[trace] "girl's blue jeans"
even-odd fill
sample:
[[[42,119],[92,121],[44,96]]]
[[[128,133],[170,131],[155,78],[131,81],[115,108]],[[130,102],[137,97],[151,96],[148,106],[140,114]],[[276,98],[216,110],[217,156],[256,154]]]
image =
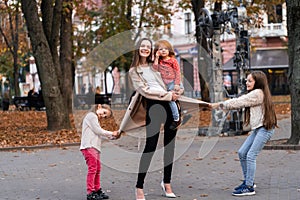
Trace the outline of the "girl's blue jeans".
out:
[[[170,101],[169,103],[172,113],[173,119],[176,121],[178,121],[180,116],[179,115],[179,111],[177,105],[175,101]],[[173,80],[172,83],[171,81],[168,85],[167,83],[167,90],[169,91],[174,90],[174,89],[175,84]]]
[[[252,132],[247,138],[240,148],[238,152],[239,157],[245,181],[247,186],[252,186],[254,183],[255,174],[256,170],[256,159],[258,155],[261,151],[266,143],[271,137],[274,133],[274,129],[267,130],[263,127],[261,127],[252,131]]]

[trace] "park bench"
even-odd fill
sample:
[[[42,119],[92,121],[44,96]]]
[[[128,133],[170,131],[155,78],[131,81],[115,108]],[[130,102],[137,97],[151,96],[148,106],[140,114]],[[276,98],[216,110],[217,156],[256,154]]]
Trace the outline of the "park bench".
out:
[[[92,95],[88,95],[86,94],[84,95],[75,95],[74,102],[74,107],[77,108],[84,108],[89,107],[94,104],[106,104],[111,105],[111,96],[113,95],[109,94]]]
[[[84,108],[89,107],[94,104],[107,104],[111,105],[111,94],[102,94],[98,95],[93,95],[92,97],[88,95],[75,95],[74,103],[74,107],[77,108]],[[13,102],[16,107],[16,109],[23,111],[28,110],[32,110],[32,108],[35,108],[35,110],[41,110],[45,107],[43,99],[40,97],[31,97],[25,96],[27,97],[14,97]]]
[[[38,96],[34,96],[30,97],[26,96],[27,97],[14,97],[13,100],[13,104],[17,107],[15,108],[21,111],[32,110],[34,107],[35,109],[36,110],[43,110],[45,107],[44,103],[43,98]]]

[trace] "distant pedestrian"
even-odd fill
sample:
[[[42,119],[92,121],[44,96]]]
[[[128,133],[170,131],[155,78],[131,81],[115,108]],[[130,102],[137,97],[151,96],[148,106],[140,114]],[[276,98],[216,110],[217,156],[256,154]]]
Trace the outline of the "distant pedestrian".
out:
[[[228,73],[223,77],[223,84],[226,90],[229,91],[231,90],[231,80],[232,82],[231,77]]]
[[[118,67],[114,67],[112,71],[113,83],[114,81],[113,89],[113,93],[116,94],[120,94],[120,73]]]
[[[37,97],[38,95],[39,94],[35,92],[33,87],[30,91],[29,89],[28,96],[28,97],[32,98],[33,97]]]
[[[97,86],[95,90],[95,96],[100,96],[101,94],[101,90],[100,86]]]
[[[82,130],[81,141],[80,149],[86,161],[88,169],[86,181],[87,195],[87,200],[94,200],[107,199],[110,197],[102,191],[100,179],[101,165],[100,157],[101,149],[101,137],[105,136],[109,139],[115,139],[119,135],[117,131],[108,131],[101,128],[99,120],[101,118],[111,117],[112,112],[109,105],[103,105],[97,104],[92,107],[91,112],[87,113],[83,120],[82,126]]]
[[[86,84],[83,84],[81,88],[81,93],[83,96],[86,92]]]
[[[95,104],[95,93],[92,85],[90,84],[89,83],[88,92],[86,94],[86,103],[87,103],[89,107],[89,109],[91,105]]]
[[[238,152],[244,178],[244,182],[233,190],[235,190],[231,195],[238,196],[255,195],[255,186],[254,181],[256,169],[256,159],[266,143],[274,133],[274,130],[277,125],[277,121],[275,111],[273,105],[266,75],[261,71],[252,71],[247,77],[246,84],[248,93],[237,98],[232,99],[219,103],[212,103],[211,108],[232,109],[236,109],[245,108],[245,125],[250,125],[251,129],[251,133],[240,148]]]
[[[35,99],[36,101],[38,96],[38,93],[35,92],[33,87],[30,91],[29,89],[28,96],[28,105],[31,111],[35,106],[35,109],[37,109],[36,105],[35,101],[36,103]]]
[[[4,94],[2,101],[2,107],[3,111],[8,111],[9,109],[10,102],[9,91],[6,91]]]

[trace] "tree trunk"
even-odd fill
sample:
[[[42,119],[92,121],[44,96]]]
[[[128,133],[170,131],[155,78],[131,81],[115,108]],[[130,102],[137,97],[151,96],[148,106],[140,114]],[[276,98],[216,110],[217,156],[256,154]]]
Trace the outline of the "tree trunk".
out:
[[[299,144],[300,134],[300,103],[299,98],[300,100],[300,56],[299,58],[300,50],[300,4],[299,0],[287,0],[287,16],[288,38],[289,60],[289,85],[291,94],[291,136],[288,141],[289,144]]]
[[[14,75],[14,86],[15,96],[19,96],[20,95],[19,82],[19,78],[18,63],[18,57],[17,50],[15,51],[14,49],[13,60],[14,60],[13,67],[14,71],[13,69]]]
[[[62,93],[59,87],[59,83],[52,56],[48,42],[43,30],[42,24],[39,18],[38,10],[38,6],[35,0],[21,0],[22,4],[22,9],[25,18],[28,31],[32,46],[33,52],[38,68],[39,76],[41,80],[42,84],[43,96],[46,108],[47,119],[48,125],[48,130],[55,130],[66,129],[70,128],[70,122],[69,117],[66,106],[64,104]]]
[[[61,22],[62,20],[60,43],[61,43],[60,48],[60,63],[62,74],[62,86],[61,91],[65,91],[63,93],[63,97],[65,101],[65,104],[68,109],[68,113],[71,114],[72,112],[72,95],[73,83],[72,54],[72,9],[71,0],[64,0],[65,6],[62,15],[62,17]]]
[[[201,59],[205,56],[202,55],[207,52],[207,43],[206,38],[205,36],[201,36],[201,31],[197,20],[199,19],[200,15],[200,9],[204,7],[204,0],[192,0],[192,6],[195,18],[196,28],[196,36],[197,44],[199,44],[198,52],[198,62],[199,76],[201,91],[201,96],[203,101],[210,102],[210,98],[208,84],[207,86],[208,72],[207,68],[208,70],[207,62],[203,61],[205,59]]]
[[[15,24],[16,28],[15,29],[15,34],[13,38],[14,38],[13,43],[13,49],[14,71],[14,82],[15,96],[19,96],[20,95],[19,82],[19,74],[18,63],[18,59],[19,41],[19,4],[17,4],[16,7]]]

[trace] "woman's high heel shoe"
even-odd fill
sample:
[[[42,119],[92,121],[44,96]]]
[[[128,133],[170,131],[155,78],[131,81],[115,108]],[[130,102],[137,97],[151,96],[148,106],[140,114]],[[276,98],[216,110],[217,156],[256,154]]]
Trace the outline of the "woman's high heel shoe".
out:
[[[137,198],[137,188],[135,192],[136,198],[136,200],[146,200],[145,197],[141,199],[142,198]]]
[[[173,193],[167,193],[164,185],[164,183],[162,180],[161,185],[162,189],[164,193],[164,196],[168,198],[176,198],[176,195]]]

